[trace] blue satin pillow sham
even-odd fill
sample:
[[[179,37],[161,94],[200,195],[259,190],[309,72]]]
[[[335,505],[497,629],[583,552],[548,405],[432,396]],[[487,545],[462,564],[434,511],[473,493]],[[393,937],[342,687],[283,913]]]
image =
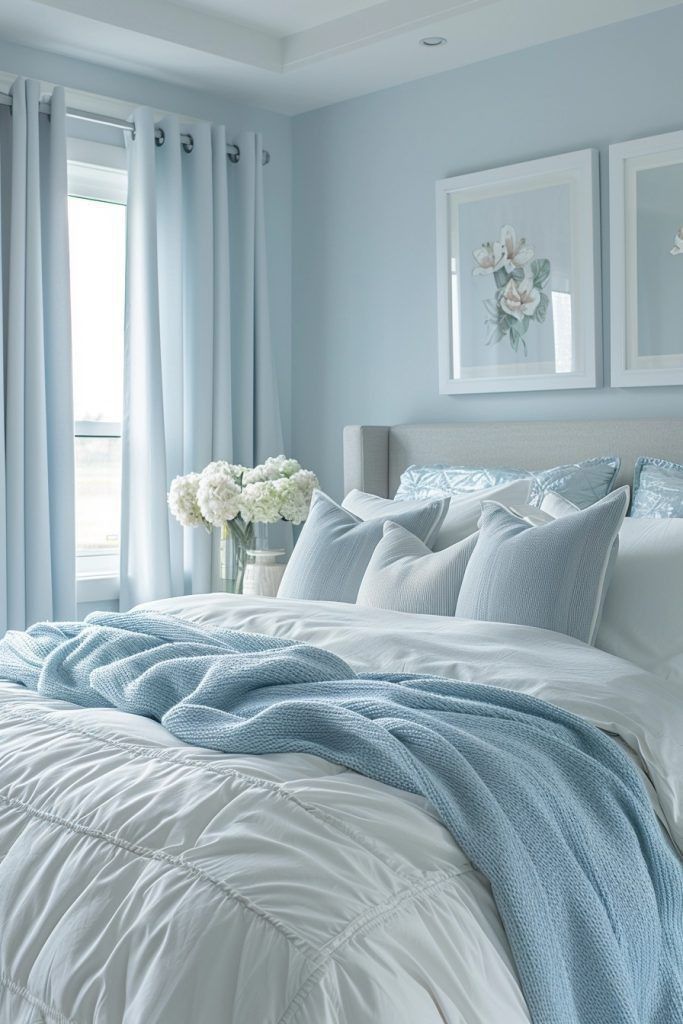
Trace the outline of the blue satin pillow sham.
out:
[[[432,498],[473,493],[521,479],[530,479],[531,485],[529,504],[539,505],[548,491],[560,494],[579,508],[587,508],[608,494],[614,484],[620,465],[620,459],[615,456],[605,456],[539,471],[502,468],[451,466],[438,464],[423,466],[411,465],[403,472],[395,498],[399,501]]]
[[[646,457],[642,457],[637,460],[634,473],[633,498],[630,517],[637,518],[683,518],[683,466],[667,460]]]

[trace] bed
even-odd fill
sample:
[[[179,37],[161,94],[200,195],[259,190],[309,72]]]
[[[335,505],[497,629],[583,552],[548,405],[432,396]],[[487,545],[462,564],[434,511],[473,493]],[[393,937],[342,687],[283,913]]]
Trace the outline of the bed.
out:
[[[223,1024],[444,1024],[528,1024],[531,1018],[510,946],[486,877],[474,868],[427,800],[308,753],[226,754],[182,741],[150,717],[47,698],[8,680],[0,684],[0,1019],[3,1024],[149,1024]],[[645,786],[667,850],[683,852],[683,701],[680,681],[556,633],[525,626],[420,616],[337,603],[244,598],[213,594],[156,602],[150,610],[204,627],[227,629],[309,644],[342,658],[357,673],[424,673],[529,694],[593,723],[626,752]],[[683,420],[563,424],[346,428],[345,484],[386,497],[394,494],[401,471],[411,462],[459,461],[539,467],[613,451],[621,456],[624,482],[638,454],[682,460]]]

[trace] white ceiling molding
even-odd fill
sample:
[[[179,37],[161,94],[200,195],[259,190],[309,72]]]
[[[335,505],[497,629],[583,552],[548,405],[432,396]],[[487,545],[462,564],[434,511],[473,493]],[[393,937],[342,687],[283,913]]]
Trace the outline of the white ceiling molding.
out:
[[[504,0],[460,0],[456,3],[446,3],[442,0],[385,0],[350,14],[284,37],[283,70],[287,71],[308,62],[376,42],[434,21],[439,18],[452,17],[474,8],[502,2]]]
[[[680,4],[682,0],[454,0],[243,0],[14,0],[0,5],[0,39],[38,48],[191,87],[205,89],[285,114],[295,114],[518,50]],[[445,36],[448,44],[433,48],[418,46],[421,36]]]
[[[38,0],[45,6],[156,39],[163,40],[227,59],[272,71],[282,71],[282,40],[261,31],[250,28],[225,18],[205,13],[200,9],[161,0],[57,0]]]

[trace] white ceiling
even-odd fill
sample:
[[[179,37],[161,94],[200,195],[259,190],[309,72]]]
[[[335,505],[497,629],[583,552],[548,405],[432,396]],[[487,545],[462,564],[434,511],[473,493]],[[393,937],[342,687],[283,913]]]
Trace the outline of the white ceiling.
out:
[[[177,0],[180,6],[220,16],[264,31],[277,36],[285,36],[306,30],[375,5],[378,0]]]
[[[557,38],[680,4],[681,0],[159,0],[157,0],[0,0],[0,38],[199,88],[225,92],[228,96],[287,114],[294,114]],[[421,36],[444,35],[448,44],[432,50],[418,44]]]

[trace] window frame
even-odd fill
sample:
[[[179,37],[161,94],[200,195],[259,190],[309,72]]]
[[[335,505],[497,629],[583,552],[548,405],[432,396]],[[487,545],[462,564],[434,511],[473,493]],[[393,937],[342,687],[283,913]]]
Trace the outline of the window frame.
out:
[[[67,141],[67,152],[68,196],[120,205],[127,205],[127,178],[125,148],[70,137]],[[117,600],[119,596],[119,550],[114,553],[108,552],[76,553],[76,564],[77,600],[79,604]],[[74,422],[74,440],[79,437],[121,437],[121,423],[116,421],[101,421],[81,420]]]

